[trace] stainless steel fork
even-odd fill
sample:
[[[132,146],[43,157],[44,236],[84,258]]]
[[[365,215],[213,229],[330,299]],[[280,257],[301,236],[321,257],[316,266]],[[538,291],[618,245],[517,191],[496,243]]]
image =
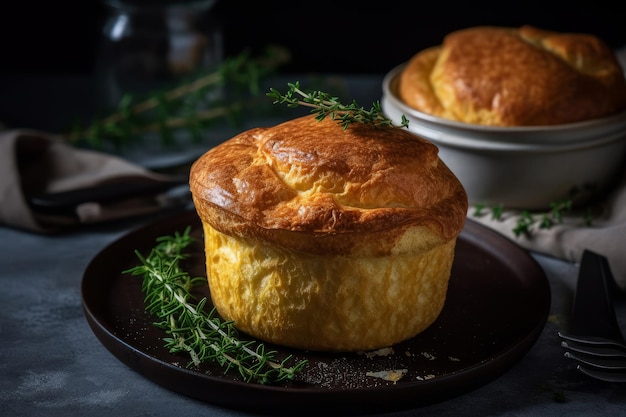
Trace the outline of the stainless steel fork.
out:
[[[580,336],[572,335],[559,331],[558,334],[564,340],[561,342],[561,346],[569,350],[580,353],[601,357],[626,358],[626,344],[616,340],[599,337],[589,336]]]
[[[612,382],[626,382],[626,343],[620,329],[615,313],[612,295],[615,290],[615,284],[606,257],[585,249],[582,257],[571,318],[569,333],[557,332],[562,340],[561,344],[566,350],[564,356],[577,362],[577,370],[587,375],[600,380]]]

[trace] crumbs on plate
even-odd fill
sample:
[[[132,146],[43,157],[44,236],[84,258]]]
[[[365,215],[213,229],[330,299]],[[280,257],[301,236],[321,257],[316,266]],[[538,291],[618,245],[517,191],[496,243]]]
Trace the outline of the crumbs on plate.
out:
[[[394,384],[404,376],[408,371],[408,369],[399,369],[395,370],[387,370],[374,372],[372,371],[366,373],[366,376],[371,377],[379,378],[384,380],[393,382]]]

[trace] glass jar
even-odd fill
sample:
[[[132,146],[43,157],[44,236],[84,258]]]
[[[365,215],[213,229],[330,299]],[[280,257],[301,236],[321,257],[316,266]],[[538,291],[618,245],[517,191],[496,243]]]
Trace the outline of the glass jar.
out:
[[[98,82],[99,102],[106,107],[116,107],[124,93],[145,94],[174,85],[184,78],[202,70],[219,65],[223,59],[221,29],[218,23],[211,18],[210,10],[217,0],[192,0],[188,1],[158,0],[104,0],[109,13],[103,29],[103,37],[98,56],[96,72]]]

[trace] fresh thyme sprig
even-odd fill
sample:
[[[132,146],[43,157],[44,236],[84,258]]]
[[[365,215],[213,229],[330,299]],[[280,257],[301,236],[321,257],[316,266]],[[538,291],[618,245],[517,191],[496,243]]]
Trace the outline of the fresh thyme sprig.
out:
[[[371,124],[375,126],[394,126],[393,122],[383,114],[379,100],[374,103],[370,110],[367,110],[357,104],[354,99],[349,105],[341,104],[338,98],[322,91],[313,91],[308,93],[301,90],[299,81],[294,83],[288,83],[289,89],[284,95],[275,88],[271,88],[267,95],[275,100],[272,104],[285,104],[289,107],[295,108],[299,106],[312,107],[311,113],[317,114],[316,118],[321,121],[328,116],[337,121],[346,129],[351,123],[360,123]],[[402,116],[401,127],[408,127],[409,121],[403,114]]]
[[[145,133],[154,132],[158,133],[163,144],[168,145],[172,143],[174,131],[185,129],[195,142],[199,141],[203,132],[218,120],[225,119],[233,123],[237,121],[243,108],[252,107],[252,103],[260,91],[260,82],[283,64],[289,60],[289,53],[281,47],[270,46],[261,57],[251,57],[247,51],[225,60],[220,65],[205,72],[199,73],[168,90],[155,91],[145,96],[129,93],[125,93],[114,112],[104,117],[97,118],[86,128],[77,123],[71,132],[64,136],[66,140],[73,143],[85,143],[94,147],[101,147],[106,143],[112,143],[118,148],[140,140]],[[229,88],[227,100],[221,98],[224,88]],[[235,93],[245,91],[245,95]]]
[[[549,210],[544,212],[534,213],[529,210],[521,210],[512,231],[516,237],[524,236],[531,236],[535,228],[546,230],[551,229],[554,225],[562,223],[564,219],[564,215],[571,213],[574,208],[574,198],[582,192],[579,188],[573,188],[570,192],[568,197],[549,204]],[[593,209],[590,205],[583,207],[582,221],[582,225],[587,227],[592,225],[593,219]],[[500,204],[490,208],[491,212],[491,218],[500,222],[504,213],[504,206]],[[488,208],[483,204],[476,204],[474,209],[473,216],[478,217],[485,215],[484,210]],[[587,191],[593,192],[592,186]]]
[[[289,368],[290,355],[278,363],[274,358],[276,351],[266,351],[263,344],[257,344],[255,349],[253,341],[242,341],[238,339],[238,333],[231,322],[219,320],[214,309],[207,313],[205,309],[207,298],[203,298],[194,306],[191,302],[193,297],[190,291],[195,285],[206,285],[206,279],[202,277],[191,278],[179,265],[180,261],[188,256],[184,251],[194,240],[190,235],[190,226],[183,232],[157,238],[157,244],[146,258],[136,251],[141,264],[123,272],[143,276],[142,289],[145,296],[145,310],[159,319],[154,325],[164,330],[170,336],[165,338],[165,346],[172,353],[187,353],[191,359],[187,366],[197,366],[206,361],[214,361],[224,368],[225,373],[235,368],[246,382],[254,381],[263,384],[270,384],[291,379],[306,366],[307,361],[301,361]]]

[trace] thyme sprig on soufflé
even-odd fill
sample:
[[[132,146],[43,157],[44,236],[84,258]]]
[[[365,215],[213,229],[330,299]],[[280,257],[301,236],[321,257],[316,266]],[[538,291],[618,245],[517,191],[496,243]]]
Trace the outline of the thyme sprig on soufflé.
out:
[[[391,120],[384,115],[379,101],[374,102],[369,111],[357,104],[355,100],[347,105],[341,103],[338,98],[325,92],[319,91],[306,92],[301,90],[299,81],[294,83],[288,83],[289,90],[283,94],[275,88],[271,88],[267,95],[274,99],[274,104],[285,104],[289,107],[295,108],[299,106],[312,107],[311,113],[317,114],[316,119],[321,120],[328,116],[341,123],[345,130],[352,123],[361,123],[370,124],[376,126],[395,126]],[[409,121],[403,114],[401,125],[396,127],[408,127]]]

